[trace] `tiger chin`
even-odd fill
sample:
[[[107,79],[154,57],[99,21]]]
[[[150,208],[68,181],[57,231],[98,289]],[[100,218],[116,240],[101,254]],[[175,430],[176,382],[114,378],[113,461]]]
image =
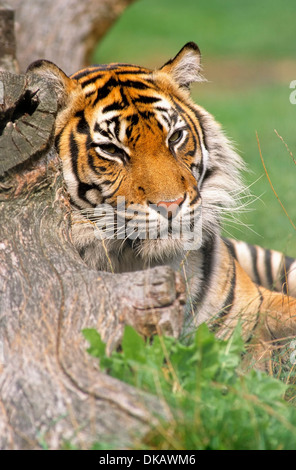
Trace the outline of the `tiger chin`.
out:
[[[264,340],[296,332],[296,300],[265,288],[254,282],[237,261],[229,245],[221,237],[221,225],[226,212],[234,212],[240,203],[240,197],[245,190],[241,175],[245,165],[211,114],[193,102],[190,96],[190,84],[202,81],[199,47],[191,41],[159,69],[153,70],[140,66],[114,63],[89,67],[79,71],[69,77],[53,63],[43,60],[32,63],[26,72],[37,74],[52,81],[58,97],[59,110],[56,122],[56,147],[62,161],[63,171],[72,207],[72,230],[74,243],[88,265],[93,268],[115,272],[134,271],[165,264],[182,271],[188,288],[189,306],[185,322],[185,330],[191,330],[204,321],[210,321],[214,330],[225,333],[232,330],[240,320],[247,341],[258,330]]]

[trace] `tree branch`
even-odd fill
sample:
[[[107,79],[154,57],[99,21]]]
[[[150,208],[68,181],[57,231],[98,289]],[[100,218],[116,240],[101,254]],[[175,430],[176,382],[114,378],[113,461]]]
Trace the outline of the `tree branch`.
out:
[[[10,0],[10,4],[16,11],[16,35],[18,47],[18,58],[21,70],[25,70],[32,61],[44,58],[53,61],[68,74],[70,74],[90,63],[91,55],[98,42],[122,13],[134,0],[86,0],[82,1],[74,0],[45,0],[33,2],[29,0]]]

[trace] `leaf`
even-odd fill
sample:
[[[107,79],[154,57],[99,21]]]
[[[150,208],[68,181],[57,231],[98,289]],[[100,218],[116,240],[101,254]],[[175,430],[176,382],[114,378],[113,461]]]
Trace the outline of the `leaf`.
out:
[[[209,330],[208,326],[204,323],[198,328],[195,336],[194,343],[198,352],[200,356],[199,360],[199,364],[197,364],[201,369],[201,373],[203,377],[214,378],[220,366],[219,355],[221,342],[215,338],[214,334]]]
[[[275,403],[281,404],[283,396],[288,386],[279,380],[269,376],[259,371],[252,370],[245,377],[245,382],[247,385],[249,390],[254,394],[260,399],[266,403],[274,404]]]
[[[166,355],[169,355],[170,351],[171,342],[172,338],[167,338],[163,337],[155,336],[151,344],[146,346],[146,350],[147,360],[151,366],[161,369],[163,366]]]
[[[127,325],[125,327],[122,342],[122,346],[123,352],[125,359],[130,360],[137,362],[144,363],[146,362],[145,343],[143,339],[132,327]]]
[[[88,353],[93,356],[96,357],[100,358],[105,357],[105,352],[106,346],[104,342],[103,342],[99,333],[94,329],[84,329],[83,328],[82,333],[86,340],[89,342],[90,346],[87,350]]]
[[[226,341],[221,341],[221,349],[219,354],[221,367],[219,376],[219,380],[227,381],[233,379],[236,375],[236,371],[241,362],[242,354],[245,350],[244,342],[241,336],[241,329],[240,324],[234,331],[230,338]]]
[[[161,433],[154,432],[155,442],[150,441],[152,448],[162,448],[171,449],[173,441],[176,449],[250,449],[294,449],[296,440],[296,410],[289,406],[282,398],[287,387],[281,382],[261,372],[253,371],[243,374],[238,370],[244,346],[239,327],[227,342],[216,338],[206,325],[202,324],[198,328],[191,344],[185,345],[175,339],[162,336],[153,338],[153,343],[145,342],[141,336],[129,326],[125,327],[121,352],[114,351],[109,358],[105,354],[105,346],[96,330],[84,330],[83,334],[90,344],[89,352],[100,359],[100,366],[113,376],[123,381],[162,398],[169,408],[172,419],[161,427]],[[104,444],[96,444],[97,448],[103,448]]]

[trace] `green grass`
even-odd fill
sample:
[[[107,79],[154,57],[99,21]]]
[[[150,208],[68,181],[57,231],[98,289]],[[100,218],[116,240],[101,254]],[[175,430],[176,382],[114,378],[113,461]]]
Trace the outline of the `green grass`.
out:
[[[84,335],[90,345],[88,352],[99,359],[101,369],[112,376],[157,397],[161,400],[170,417],[166,419],[159,418],[158,425],[150,430],[143,441],[134,444],[138,448],[165,450],[270,450],[295,449],[296,435],[296,408],[283,401],[288,388],[283,382],[258,371],[242,372],[241,356],[245,353],[244,344],[238,328],[229,340],[223,341],[215,338],[204,323],[198,328],[191,343],[187,346],[172,338],[155,336],[153,341],[145,341],[129,326],[125,327],[122,343],[122,352],[114,351],[110,356],[106,355],[105,346],[98,332],[92,329],[83,330]],[[293,397],[295,394],[295,386],[291,385],[290,389]],[[95,448],[102,448],[102,444],[98,443]]]
[[[210,84],[207,91],[207,84],[203,84],[200,97],[198,91],[198,85],[195,89],[196,100],[216,117],[219,122],[223,122],[223,127],[228,137],[235,141],[237,150],[243,157],[250,171],[245,176],[248,184],[254,183],[250,189],[255,196],[260,196],[259,200],[250,205],[250,212],[240,218],[250,227],[227,228],[231,235],[270,248],[275,248],[296,256],[295,231],[276,198],[267,179],[261,160],[256,135],[257,131],[259,139],[261,150],[269,176],[280,199],[294,223],[296,223],[295,198],[296,167],[284,144],[275,133],[274,128],[281,135],[296,157],[296,137],[295,128],[296,108],[288,101],[289,91],[285,85],[273,85],[244,90],[227,90],[222,93]]]
[[[257,130],[263,155],[272,183],[291,218],[296,224],[295,192],[296,168],[284,145],[276,135],[274,129],[282,136],[296,158],[296,106],[289,102],[290,82],[296,79],[296,51],[295,47],[296,31],[295,27],[296,7],[295,0],[251,0],[245,3],[234,0],[182,0],[139,0],[129,7],[95,51],[93,62],[123,61],[157,68],[174,55],[188,41],[192,40],[198,43],[202,52],[205,76],[210,79],[208,83],[195,86],[193,90],[194,99],[212,113],[221,124],[230,138],[236,143],[236,147],[247,163],[250,171],[246,176],[248,184],[253,184],[252,193],[261,199],[250,206],[251,212],[242,217],[243,222],[250,227],[238,226],[239,230],[227,227],[232,236],[267,247],[284,251],[292,256],[296,256],[295,232],[271,189],[261,163],[256,137]]]
[[[162,57],[166,59],[167,54],[175,53],[182,45],[191,40],[197,42],[206,57],[219,56],[272,59],[284,57],[295,58],[295,23],[296,5],[294,0],[250,0],[246,3],[235,0],[173,0],[138,0],[128,8],[110,32],[104,39],[95,53],[95,60],[100,62],[119,61],[136,61],[145,66],[150,57]]]

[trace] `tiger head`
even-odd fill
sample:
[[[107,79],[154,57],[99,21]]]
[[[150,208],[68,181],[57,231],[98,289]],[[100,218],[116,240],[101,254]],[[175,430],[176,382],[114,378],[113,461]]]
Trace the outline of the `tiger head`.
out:
[[[117,63],[86,68],[69,77],[53,63],[43,60],[33,63],[27,70],[53,81],[58,97],[60,109],[56,122],[56,145],[63,164],[63,171],[74,212],[84,218],[98,224],[105,239],[112,238],[108,245],[116,248],[116,231],[122,247],[124,241],[132,243],[141,257],[162,257],[184,249],[184,240],[191,237],[197,226],[202,228],[198,243],[218,230],[221,210],[235,205],[235,194],[241,190],[240,169],[242,165],[241,160],[231,148],[219,127],[210,114],[191,100],[189,87],[192,82],[200,81],[200,51],[195,43],[187,43],[177,55],[158,70],[151,70],[138,66]],[[104,213],[99,210],[110,206],[121,219],[122,225],[108,218],[100,225]],[[134,213],[140,223],[130,238],[125,229],[134,219]],[[181,229],[177,236],[171,228],[181,224]]]

